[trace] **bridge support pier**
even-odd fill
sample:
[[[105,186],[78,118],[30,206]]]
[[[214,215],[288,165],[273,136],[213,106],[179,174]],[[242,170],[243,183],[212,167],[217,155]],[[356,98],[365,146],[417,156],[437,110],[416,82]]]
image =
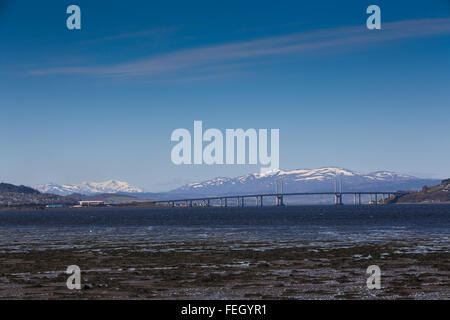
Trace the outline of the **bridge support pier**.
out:
[[[263,196],[260,196],[260,207],[263,207]]]
[[[338,193],[336,193],[335,196],[335,205],[343,205],[342,196],[342,194]]]
[[[284,206],[283,197],[283,195],[277,195],[276,198],[276,205],[279,206]]]

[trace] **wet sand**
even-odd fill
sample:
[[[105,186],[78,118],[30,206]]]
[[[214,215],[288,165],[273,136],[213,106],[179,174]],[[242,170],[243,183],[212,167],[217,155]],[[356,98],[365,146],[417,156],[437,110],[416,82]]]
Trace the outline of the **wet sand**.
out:
[[[151,244],[140,241],[130,242],[104,243],[86,240],[79,244],[71,242],[66,248],[62,242],[58,247],[46,247],[41,244],[29,244],[18,249],[8,246],[0,246],[0,299],[7,299],[450,299],[450,256],[448,247],[431,245],[424,239],[401,239],[366,243],[347,243],[340,241],[327,241],[279,243],[236,241],[232,242],[198,241],[181,243]],[[67,275],[64,270],[73,263],[81,268],[82,290],[69,290],[66,286]],[[381,290],[369,290],[366,285],[367,277],[366,270],[369,265],[378,265],[381,269]]]

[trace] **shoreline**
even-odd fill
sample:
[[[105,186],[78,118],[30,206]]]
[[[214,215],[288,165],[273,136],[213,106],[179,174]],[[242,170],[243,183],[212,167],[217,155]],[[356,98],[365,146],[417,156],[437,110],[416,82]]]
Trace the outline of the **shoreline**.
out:
[[[103,210],[126,209],[165,209],[163,208],[172,209],[183,209],[188,207],[180,206],[173,207],[165,205],[158,205],[149,203],[139,204],[132,204],[120,204],[109,206],[74,207],[68,207],[48,208],[44,206],[24,206],[4,207],[0,207],[0,212],[5,211],[43,211],[80,210],[78,211],[87,210]],[[365,206],[369,207],[389,205],[449,205],[450,202],[432,202],[406,203],[394,202],[396,203],[374,204],[363,204],[357,206]],[[286,205],[283,207],[305,207],[312,206],[335,207],[333,204],[304,204],[302,205]],[[192,207],[197,209],[208,208],[226,208],[212,205],[211,207],[197,206]],[[249,205],[244,207],[245,208],[257,207],[253,205]],[[353,204],[344,204],[344,206],[353,207]],[[263,207],[278,207],[274,205],[267,205]],[[227,208],[241,208],[234,206],[230,206]]]

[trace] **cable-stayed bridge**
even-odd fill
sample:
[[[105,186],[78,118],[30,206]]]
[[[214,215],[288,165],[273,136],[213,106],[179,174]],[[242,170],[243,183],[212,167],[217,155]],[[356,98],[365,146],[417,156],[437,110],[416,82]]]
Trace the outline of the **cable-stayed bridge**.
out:
[[[153,201],[156,204],[160,204],[173,207],[180,206],[184,207],[203,206],[218,206],[225,207],[232,206],[243,207],[249,205],[263,207],[267,199],[272,199],[271,203],[273,204],[273,199],[275,199],[275,206],[285,206],[285,198],[290,197],[324,196],[331,195],[335,205],[343,205],[343,195],[353,195],[353,205],[372,204],[385,204],[387,199],[400,196],[406,194],[406,192],[378,191],[352,191],[348,192],[338,191],[333,192],[304,192],[285,193],[281,192],[271,193],[219,196],[192,198]],[[362,201],[362,197],[363,197],[369,200],[366,202]]]

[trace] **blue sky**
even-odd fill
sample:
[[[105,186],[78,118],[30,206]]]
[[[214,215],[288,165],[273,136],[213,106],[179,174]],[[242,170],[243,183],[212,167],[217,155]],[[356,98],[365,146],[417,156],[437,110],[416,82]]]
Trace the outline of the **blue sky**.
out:
[[[120,179],[143,187],[149,191],[167,190],[185,183],[220,176],[232,176],[259,171],[259,167],[250,165],[206,166],[175,166],[170,159],[170,135],[175,128],[192,129],[194,120],[202,120],[205,128],[280,128],[280,167],[286,169],[337,166],[360,171],[392,170],[424,177],[450,178],[450,107],[450,1],[330,1],[307,4],[300,1],[117,1],[18,1],[0,1],[0,108],[2,112],[0,131],[0,181],[30,185],[49,182],[74,183]],[[82,15],[82,30],[69,31],[66,27],[66,7],[72,4],[80,5]],[[367,6],[375,4],[381,7],[382,31],[365,29]]]

